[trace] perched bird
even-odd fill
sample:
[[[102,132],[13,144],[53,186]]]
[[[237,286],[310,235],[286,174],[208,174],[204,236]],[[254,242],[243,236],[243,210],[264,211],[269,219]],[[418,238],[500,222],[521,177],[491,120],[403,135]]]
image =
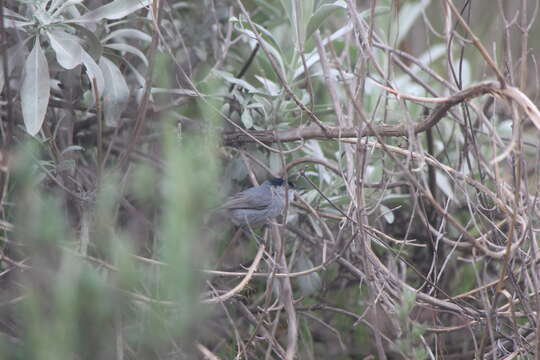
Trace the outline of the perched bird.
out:
[[[287,194],[285,190],[285,180],[281,178],[271,178],[263,183],[259,186],[249,188],[230,197],[219,209],[226,210],[231,221],[238,226],[254,226],[261,225],[281,214],[285,208],[286,198],[286,194],[288,197],[288,202],[292,201],[294,196],[294,185],[289,181],[287,182],[289,190]]]

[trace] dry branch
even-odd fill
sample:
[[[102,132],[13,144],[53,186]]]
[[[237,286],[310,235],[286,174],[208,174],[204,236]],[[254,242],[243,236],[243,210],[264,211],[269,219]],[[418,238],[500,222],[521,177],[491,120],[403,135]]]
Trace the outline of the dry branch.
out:
[[[259,131],[249,131],[250,137],[241,132],[231,132],[223,134],[223,144],[229,146],[238,146],[247,143],[255,142],[255,138],[263,143],[288,142],[315,139],[326,140],[358,137],[358,129],[355,127],[335,127],[327,126],[324,132],[320,127],[311,126],[280,131],[265,130]],[[414,126],[414,133],[417,134],[425,131],[433,127],[443,118],[450,108],[458,104],[466,102],[479,96],[496,92],[500,92],[500,90],[495,82],[490,81],[477,84],[458,92],[447,98],[447,101],[440,104],[423,120]],[[364,128],[359,136],[361,137],[378,135],[384,137],[394,137],[401,136],[408,137],[410,132],[407,124],[380,124],[372,126],[372,129]]]

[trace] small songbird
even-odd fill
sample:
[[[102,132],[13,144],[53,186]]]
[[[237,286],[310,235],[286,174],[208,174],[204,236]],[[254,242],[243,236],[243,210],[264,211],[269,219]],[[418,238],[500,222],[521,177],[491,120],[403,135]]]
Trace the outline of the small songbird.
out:
[[[219,209],[226,210],[231,221],[238,226],[257,226],[266,223],[267,221],[275,218],[283,212],[286,202],[286,195],[290,203],[293,199],[294,195],[294,185],[289,181],[287,182],[289,191],[285,192],[285,180],[281,178],[271,178],[263,183],[259,186],[249,188],[230,197]]]

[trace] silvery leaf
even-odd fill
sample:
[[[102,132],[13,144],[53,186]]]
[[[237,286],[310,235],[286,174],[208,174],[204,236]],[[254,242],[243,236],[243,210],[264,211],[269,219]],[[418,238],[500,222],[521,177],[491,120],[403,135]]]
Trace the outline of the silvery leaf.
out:
[[[86,71],[91,83],[93,78],[97,79],[96,80],[98,94],[102,95],[104,88],[104,78],[101,69],[91,56],[87,52],[83,50],[82,54],[83,62],[84,66],[85,64]]]
[[[127,106],[129,95],[129,89],[124,77],[116,65],[111,61],[105,57],[100,57],[99,65],[104,76],[108,81],[104,93],[104,100],[103,98],[105,123],[109,126],[116,126],[121,115]]]
[[[115,20],[120,19],[142,8],[151,4],[151,0],[116,0],[112,2],[97,8],[87,13],[78,19],[74,20],[77,22],[96,22],[104,19]]]
[[[82,63],[82,48],[78,41],[78,38],[61,30],[49,30],[47,34],[50,40],[51,46],[55,52],[58,63],[66,69],[72,69]]]
[[[50,95],[48,62],[42,49],[39,42],[39,38],[36,38],[34,46],[24,65],[23,77],[20,92],[23,118],[26,130],[29,134],[33,136],[37,134],[41,128],[45,117]]]

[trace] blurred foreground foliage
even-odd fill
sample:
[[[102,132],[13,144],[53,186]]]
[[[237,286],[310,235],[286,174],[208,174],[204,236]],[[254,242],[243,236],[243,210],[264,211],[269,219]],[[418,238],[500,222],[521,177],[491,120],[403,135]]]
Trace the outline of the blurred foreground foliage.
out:
[[[190,352],[186,348],[202,313],[200,306],[200,271],[194,267],[206,263],[211,256],[205,253],[209,239],[202,231],[203,220],[209,208],[215,205],[217,166],[212,135],[179,139],[174,128],[164,130],[163,146],[164,162],[163,175],[133,168],[128,181],[137,192],[132,192],[116,171],[106,171],[96,191],[88,194],[82,205],[79,228],[73,228],[72,217],[59,196],[47,191],[46,182],[37,183],[41,170],[36,164],[46,157],[41,146],[32,141],[19,145],[13,155],[14,167],[6,202],[15,204],[7,216],[15,223],[15,231],[4,244],[9,258],[17,259],[17,269],[4,278],[2,324],[4,328],[0,350],[2,358],[25,359],[114,359],[125,351],[126,358],[151,358]],[[132,231],[143,218],[123,218],[119,211],[122,198],[144,202],[147,211],[155,214],[150,237],[142,239],[143,253],[154,259],[154,263],[146,263],[135,255],[141,252],[134,241],[137,235]]]

